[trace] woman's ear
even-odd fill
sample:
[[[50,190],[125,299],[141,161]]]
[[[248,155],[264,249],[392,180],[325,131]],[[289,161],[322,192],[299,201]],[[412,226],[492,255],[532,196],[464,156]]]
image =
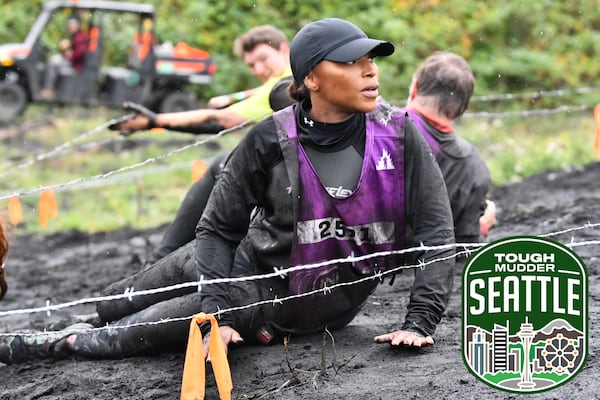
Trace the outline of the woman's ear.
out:
[[[306,88],[310,91],[314,91],[315,92],[319,90],[319,86],[318,79],[311,71],[304,79],[304,84]]]

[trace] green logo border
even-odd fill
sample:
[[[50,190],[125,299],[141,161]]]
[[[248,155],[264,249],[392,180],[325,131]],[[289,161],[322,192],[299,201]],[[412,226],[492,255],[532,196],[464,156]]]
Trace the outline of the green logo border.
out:
[[[586,266],[582,259],[575,251],[563,244],[555,240],[543,237],[528,235],[506,237],[493,241],[478,249],[469,257],[463,268],[461,280],[461,357],[466,369],[481,382],[492,388],[505,392],[517,394],[537,394],[551,391],[565,385],[578,375],[586,364],[589,352],[589,279]],[[548,388],[544,388],[537,390],[525,391],[513,390],[499,386],[483,378],[471,368],[468,361],[465,357],[465,319],[466,297],[467,289],[465,288],[467,273],[472,265],[481,255],[498,246],[513,242],[521,242],[528,241],[541,242],[559,249],[573,258],[577,263],[583,275],[584,291],[586,297],[583,303],[582,318],[584,324],[585,338],[585,354],[579,367],[570,376],[559,383]]]

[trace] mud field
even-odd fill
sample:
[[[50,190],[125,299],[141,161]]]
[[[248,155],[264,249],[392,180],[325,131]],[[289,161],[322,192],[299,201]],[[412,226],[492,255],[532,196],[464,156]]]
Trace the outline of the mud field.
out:
[[[565,385],[552,391],[536,395],[513,395],[492,389],[479,381],[467,371],[461,359],[460,274],[456,274],[453,296],[446,314],[435,335],[436,345],[420,350],[406,349],[374,344],[372,336],[394,330],[403,316],[411,283],[410,272],[398,276],[393,286],[381,285],[354,321],[345,329],[333,332],[335,344],[319,335],[307,337],[292,337],[288,349],[288,364],[282,343],[267,347],[243,346],[232,348],[229,357],[234,385],[233,399],[509,399],[514,398],[549,399],[600,399],[600,339],[597,334],[600,316],[600,244],[575,247],[589,270],[589,346],[586,366],[577,376]],[[1,311],[44,306],[47,300],[55,304],[96,296],[105,286],[138,270],[149,249],[157,242],[164,227],[145,231],[122,230],[115,233],[90,235],[73,232],[52,236],[13,236],[8,264],[9,292],[0,305]],[[8,366],[0,365],[0,399],[178,399],[184,361],[183,353],[171,353],[154,356],[102,361],[76,360],[40,361]],[[498,224],[490,233],[490,240],[516,235],[539,235],[566,230],[570,231],[551,237],[563,243],[600,240],[600,227],[592,228],[585,225],[600,223],[600,164],[594,163],[577,169],[540,174],[517,184],[496,188],[492,194],[498,208]],[[22,328],[52,329],[94,313],[94,305],[88,304],[54,312],[0,317],[0,332],[11,332]],[[206,399],[218,399],[214,378],[209,371]]]

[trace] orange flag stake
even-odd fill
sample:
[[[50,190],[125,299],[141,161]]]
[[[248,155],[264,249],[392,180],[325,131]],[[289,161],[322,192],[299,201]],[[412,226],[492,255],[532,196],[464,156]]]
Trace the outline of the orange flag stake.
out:
[[[597,104],[594,109],[595,129],[595,133],[594,148],[598,158],[600,161],[600,104]]]
[[[202,160],[197,160],[193,163],[192,168],[192,182],[196,182],[197,181],[201,178],[203,177],[207,170],[207,168],[206,163]]]
[[[22,208],[21,204],[19,200],[18,196],[14,196],[9,199],[8,208],[8,215],[10,223],[14,226],[16,226],[24,220]]]
[[[211,329],[209,341],[209,351],[211,363],[216,381],[219,394],[221,400],[231,400],[231,393],[233,388],[230,370],[225,349],[220,333],[218,324],[213,314],[200,313],[193,316],[191,320],[183,374],[180,400],[200,400],[204,399],[205,393],[205,357],[202,336],[199,326],[200,323],[209,320],[211,324]]]
[[[56,218],[58,214],[58,208],[56,198],[54,193],[51,188],[47,188],[42,191],[40,198],[39,205],[39,222],[42,227],[46,227],[48,222],[48,218]]]

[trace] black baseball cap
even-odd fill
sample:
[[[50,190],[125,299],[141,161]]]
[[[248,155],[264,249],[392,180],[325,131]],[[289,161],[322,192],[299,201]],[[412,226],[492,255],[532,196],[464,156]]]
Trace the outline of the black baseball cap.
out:
[[[304,79],[317,64],[323,60],[338,62],[349,62],[357,60],[367,54],[375,56],[390,56],[394,51],[394,45],[389,42],[370,38],[357,26],[345,20],[337,18],[326,18],[308,24],[298,31],[291,43],[290,56],[291,68],[296,84],[300,85]]]

